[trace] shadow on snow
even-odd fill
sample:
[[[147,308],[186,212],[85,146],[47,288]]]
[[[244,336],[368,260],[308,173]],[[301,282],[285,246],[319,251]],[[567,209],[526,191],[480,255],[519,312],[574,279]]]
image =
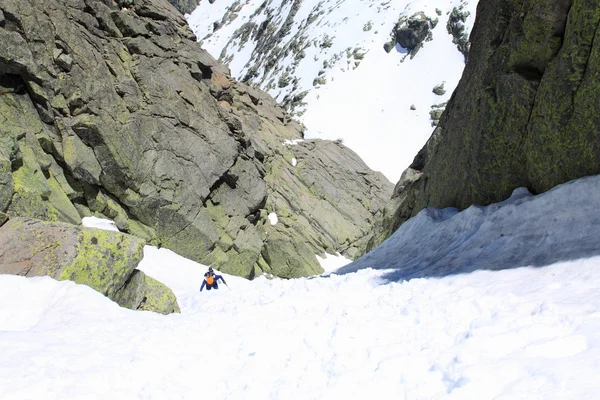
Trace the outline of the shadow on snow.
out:
[[[354,262],[339,269],[336,274],[350,273],[366,268],[389,270],[381,277],[389,282],[428,277],[438,277],[481,270],[500,270],[528,266],[540,267],[555,263],[600,255],[600,191],[600,176],[584,178],[561,185],[543,194],[533,196],[524,188],[516,189],[508,200],[484,207],[472,206],[460,213],[455,209],[426,209],[405,223],[389,238],[378,247]]]

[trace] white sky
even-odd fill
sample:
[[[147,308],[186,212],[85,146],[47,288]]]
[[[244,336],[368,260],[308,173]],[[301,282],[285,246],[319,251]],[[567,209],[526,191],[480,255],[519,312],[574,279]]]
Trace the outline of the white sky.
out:
[[[216,291],[198,293],[205,267],[166,250],[147,247],[140,269],[173,288],[183,313],[169,316],[124,309],[86,286],[51,279],[0,275],[0,399],[8,399],[320,399],[593,399],[600,388],[600,261],[597,234],[600,223],[600,176],[576,181],[535,197],[520,190],[508,201],[487,207],[473,207],[458,214],[453,210],[427,210],[401,227],[387,242],[358,263],[343,267],[350,273],[289,280],[259,278],[252,281],[226,275],[227,285]],[[514,267],[551,259],[565,260],[549,266],[473,272],[436,278],[427,277],[445,267],[453,271],[468,271],[474,268]],[[407,282],[402,277],[417,276]]]

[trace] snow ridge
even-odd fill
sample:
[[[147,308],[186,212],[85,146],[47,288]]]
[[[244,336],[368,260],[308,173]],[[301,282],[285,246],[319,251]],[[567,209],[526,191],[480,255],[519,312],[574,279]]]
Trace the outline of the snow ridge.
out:
[[[460,213],[455,208],[442,209],[425,209],[402,225],[393,235],[372,251],[355,262],[340,269],[338,273],[346,273],[366,268],[393,269],[386,277],[392,281],[422,277],[441,276],[484,269],[499,270],[524,266],[543,266],[562,261],[600,255],[600,247],[595,232],[600,224],[600,218],[594,210],[600,207],[600,176],[593,176],[566,183],[534,197],[524,188],[516,189],[510,199],[486,207],[472,206]]]

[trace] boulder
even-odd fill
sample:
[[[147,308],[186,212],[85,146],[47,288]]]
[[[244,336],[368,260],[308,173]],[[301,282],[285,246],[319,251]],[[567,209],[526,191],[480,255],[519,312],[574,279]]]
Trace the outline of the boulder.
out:
[[[126,284],[115,294],[115,300],[120,306],[136,310],[141,310],[157,312],[163,314],[179,313],[180,311],[176,298],[172,291],[164,285],[156,280],[146,275],[142,271],[134,270]]]
[[[432,39],[432,31],[438,23],[438,19],[432,19],[423,12],[418,12],[409,17],[404,14],[402,14],[392,30],[391,34],[392,40],[384,45],[384,49],[389,53],[396,43],[406,50],[413,58],[422,46],[424,42]]]
[[[419,47],[427,37],[430,31],[430,23],[427,17],[422,11],[413,15],[402,23],[397,25],[394,30],[396,41],[399,45],[408,50],[413,51]]]
[[[173,296],[169,289],[160,283],[143,278],[137,277],[136,267],[143,257],[144,241],[129,235],[117,232],[88,228],[82,228],[71,224],[56,222],[47,222],[14,216],[0,227],[0,273],[28,276],[48,276],[60,280],[69,280],[89,286],[122,305],[134,309],[142,308],[163,313],[177,311],[176,304],[172,306]],[[129,293],[138,293],[137,297]]]
[[[432,92],[437,95],[440,96],[444,95],[446,92],[445,87],[444,89],[445,83],[444,81],[443,83],[436,85],[433,87]]]

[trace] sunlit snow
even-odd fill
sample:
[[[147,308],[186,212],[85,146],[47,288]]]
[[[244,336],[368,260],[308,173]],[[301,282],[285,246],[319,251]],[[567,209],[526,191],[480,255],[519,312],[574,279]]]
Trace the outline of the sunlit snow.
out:
[[[295,61],[293,53],[276,61],[282,72],[274,72],[272,77],[276,83],[287,67],[294,68],[291,77],[297,79],[296,94],[307,90],[305,113],[298,117],[307,127],[306,138],[343,139],[345,145],[357,152],[370,168],[384,173],[392,182],[396,182],[433,131],[429,112],[432,106],[448,101],[461,76],[464,66],[464,57],[457,49],[446,29],[447,18],[453,8],[463,6],[470,14],[465,25],[470,30],[475,18],[477,0],[398,0],[382,1],[360,0],[305,0],[300,2],[288,35],[277,40],[282,48],[299,29],[305,29],[302,34],[311,45],[303,49],[304,58]],[[251,51],[255,43],[251,37],[241,49],[239,39],[227,46],[229,40],[237,29],[250,22],[259,25],[267,20],[279,27],[285,22],[283,17],[291,4],[278,0],[267,2],[252,0],[237,2],[230,0],[220,0],[215,2],[203,1],[188,18],[188,23],[202,42],[203,47],[217,58],[225,47],[233,77],[242,79],[253,64]],[[440,20],[432,32],[433,40],[425,43],[413,59],[408,58],[400,47],[387,54],[382,47],[390,38],[390,32],[401,15],[408,17],[421,11],[431,18]],[[256,84],[280,101],[294,89],[293,85],[269,87],[270,78]],[[213,22],[221,20],[230,6],[236,9],[236,17],[214,32]],[[445,81],[446,94],[439,96],[432,92],[433,87]],[[365,56],[360,59],[348,56],[355,49]],[[315,78],[325,78],[325,83],[314,85]],[[328,47],[321,45],[326,40],[330,42]],[[315,19],[308,23],[310,15]]]
[[[147,246],[140,269],[171,287],[177,298],[183,313],[169,316],[124,309],[87,287],[44,277],[34,279],[0,274],[0,398],[5,399],[284,399],[589,399],[597,397],[600,351],[600,263],[598,237],[600,197],[600,176],[565,184],[543,195],[531,196],[520,189],[511,200],[488,207],[475,207],[459,213],[453,210],[425,210],[388,240],[411,254],[406,256],[384,245],[360,261],[329,275],[289,280],[258,278],[252,281],[225,275],[228,284],[217,291],[198,292],[206,267],[176,255],[171,251]],[[449,272],[474,271],[451,275],[443,270],[445,264]],[[420,277],[404,281],[403,275]],[[509,269],[488,271],[498,266]]]
[[[271,225],[276,225],[278,222],[278,217],[276,213],[274,212],[272,212],[268,214],[268,218],[270,222]]]
[[[119,231],[114,222],[110,220],[100,218],[92,216],[90,217],[86,217],[82,218],[82,225],[88,227],[95,227],[101,229],[115,231]]]
[[[304,141],[303,139],[295,139],[293,140],[285,140],[283,143],[284,146],[294,145],[298,145],[297,144]]]
[[[344,266],[352,262],[352,261],[343,256],[338,253],[337,255],[325,254],[325,257],[323,258],[317,255],[317,259],[323,269],[327,272],[331,272],[335,271]]]

